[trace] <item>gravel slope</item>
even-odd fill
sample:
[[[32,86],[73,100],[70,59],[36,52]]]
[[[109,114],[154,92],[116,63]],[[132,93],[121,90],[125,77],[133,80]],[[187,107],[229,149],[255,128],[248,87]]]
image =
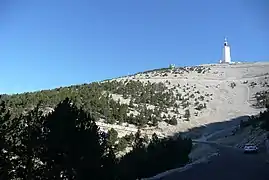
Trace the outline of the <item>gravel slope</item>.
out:
[[[197,91],[201,92],[201,94],[209,94],[212,95],[203,101],[207,103],[206,109],[199,111],[197,116],[193,115],[196,111],[192,104],[189,108],[191,115],[190,121],[185,121],[179,118],[177,126],[172,126],[165,123],[159,123],[159,130],[151,130],[156,132],[157,131],[165,135],[171,135],[177,132],[182,132],[187,131],[192,128],[214,123],[227,121],[240,116],[251,115],[259,113],[262,109],[257,109],[252,107],[254,93],[269,89],[269,62],[258,62],[256,63],[246,63],[226,65],[220,64],[212,64],[197,66],[206,69],[204,73],[199,73],[195,70],[184,71],[180,74],[176,74],[172,71],[167,73],[165,77],[159,72],[140,73],[133,76],[124,77],[115,79],[119,81],[128,79],[129,80],[149,81],[153,83],[164,82],[168,88],[176,87],[180,85],[179,92],[186,96]],[[120,96],[116,95],[114,97],[121,100],[124,103],[128,103],[128,100],[120,99]],[[178,116],[183,114],[184,110],[183,108],[179,108],[180,113]],[[194,105],[194,98],[190,98],[189,102]],[[231,83],[235,83],[235,87],[231,87]],[[250,85],[256,82],[256,85],[252,86]],[[171,112],[169,112],[170,115],[175,115]],[[190,66],[184,69],[192,68]],[[185,89],[185,93],[181,90]],[[195,98],[199,96],[195,94]]]

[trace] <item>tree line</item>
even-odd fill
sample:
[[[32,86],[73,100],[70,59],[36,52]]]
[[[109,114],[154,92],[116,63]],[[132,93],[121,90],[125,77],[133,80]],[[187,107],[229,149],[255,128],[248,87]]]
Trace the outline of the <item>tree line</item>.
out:
[[[22,113],[17,115],[11,115],[11,110],[5,101],[1,101],[0,106],[0,179],[21,180],[30,180],[34,179],[41,180],[76,180],[86,180],[90,179],[107,180],[115,179],[119,180],[123,179],[130,180],[145,177],[149,177],[169,169],[182,166],[189,162],[189,154],[192,148],[192,140],[178,136],[173,138],[159,139],[155,133],[150,141],[145,139],[141,135],[139,130],[134,136],[124,138],[132,147],[132,151],[121,157],[116,157],[115,141],[115,134],[102,132],[95,123],[95,115],[84,111],[83,107],[78,107],[68,97],[55,106],[54,111],[44,115],[42,109],[44,106],[39,102],[34,108],[26,113]]]
[[[259,122],[261,128],[266,130],[269,131],[269,91],[262,91],[258,93],[256,93],[255,97],[257,102],[255,106],[267,109],[263,112],[259,112],[261,113],[257,116],[251,117],[251,121],[249,122]],[[256,123],[251,123],[254,124]]]
[[[161,113],[166,112],[168,107],[178,106],[175,102],[181,97],[177,96],[175,97],[172,90],[168,90],[163,83],[151,83],[149,82],[145,83],[138,81],[118,81],[114,80],[112,81],[96,82],[88,84],[74,85],[67,87],[62,87],[50,90],[43,90],[35,92],[28,92],[20,94],[8,95],[0,95],[0,100],[5,101],[10,110],[12,116],[20,115],[23,112],[33,108],[40,102],[46,107],[54,108],[58,103],[62,101],[67,97],[73,101],[78,107],[83,109],[85,112],[90,113],[97,119],[105,119],[107,123],[113,124],[117,123],[119,124],[126,122],[141,127],[148,125],[151,126],[156,126],[161,119],[162,118]],[[129,99],[129,103],[125,104],[112,98],[112,94],[117,94],[122,95],[122,98]],[[151,104],[157,107],[153,110],[148,108],[145,104]],[[175,125],[175,121],[171,118],[167,120],[167,122]],[[137,117],[133,111],[140,112],[137,114],[144,114]]]
[[[258,126],[267,131],[269,131],[269,91],[262,91],[257,93],[256,94],[255,96],[256,100],[256,104],[255,102],[254,106],[260,108],[265,108],[265,111],[259,113],[258,115],[249,117],[250,118],[246,121],[241,121],[240,123],[240,127],[245,127],[249,126],[256,127]]]

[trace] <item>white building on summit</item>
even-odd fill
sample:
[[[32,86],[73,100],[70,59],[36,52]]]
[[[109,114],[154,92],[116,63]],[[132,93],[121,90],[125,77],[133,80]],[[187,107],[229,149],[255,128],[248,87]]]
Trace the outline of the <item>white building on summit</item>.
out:
[[[222,54],[223,52],[222,56],[222,60],[220,60],[220,63],[226,63],[230,64],[231,62],[231,58],[230,45],[229,47],[226,37],[224,43],[223,51]]]

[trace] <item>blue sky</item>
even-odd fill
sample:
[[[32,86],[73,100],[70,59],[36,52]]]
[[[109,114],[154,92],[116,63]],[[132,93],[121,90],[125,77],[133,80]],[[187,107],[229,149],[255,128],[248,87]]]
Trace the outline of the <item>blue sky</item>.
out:
[[[14,93],[54,88],[56,87],[89,82],[120,76],[155,68],[166,67],[171,63],[181,66],[218,62],[221,57],[221,49],[226,35],[231,46],[232,59],[240,61],[269,61],[269,33],[268,10],[269,4],[267,0],[155,0],[49,0],[42,1],[38,0],[0,0],[0,60],[1,64],[0,79],[0,93]]]

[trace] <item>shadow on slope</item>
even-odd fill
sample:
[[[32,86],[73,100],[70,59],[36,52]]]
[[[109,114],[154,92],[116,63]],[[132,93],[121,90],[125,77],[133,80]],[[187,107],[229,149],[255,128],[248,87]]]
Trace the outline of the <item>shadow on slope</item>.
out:
[[[249,120],[250,116],[246,115],[245,116],[241,116],[224,121],[220,122],[216,122],[193,128],[189,129],[187,132],[179,133],[181,136],[188,137],[192,139],[196,139],[201,138],[204,136],[208,136],[226,131],[231,130],[233,130],[240,127],[240,123],[245,122]]]
[[[197,127],[189,129],[188,132],[180,133],[176,134],[175,137],[179,136],[187,138],[191,138],[192,140],[197,139],[206,140],[210,141],[210,140],[214,141],[216,139],[227,136],[235,134],[237,130],[238,130],[242,127],[248,126],[253,124],[254,123],[260,122],[261,119],[260,116],[256,116],[259,118],[253,118],[247,115],[243,116],[241,116],[222,122],[217,122],[208,124],[204,126]],[[147,179],[159,179],[166,176],[171,173],[180,171],[181,168],[183,168],[182,165],[178,164],[178,166],[157,174],[153,176],[150,177],[152,178],[144,177]],[[199,144],[193,143],[192,150],[192,151],[196,150],[197,147],[202,147],[202,148],[201,152],[199,149],[199,153],[202,154],[198,159],[194,159],[199,161],[201,160],[200,158],[207,157],[211,155],[215,152],[213,146],[212,149],[208,151],[210,152],[203,151],[203,146],[205,145],[203,144]],[[192,163],[196,163],[191,161],[190,161]]]

